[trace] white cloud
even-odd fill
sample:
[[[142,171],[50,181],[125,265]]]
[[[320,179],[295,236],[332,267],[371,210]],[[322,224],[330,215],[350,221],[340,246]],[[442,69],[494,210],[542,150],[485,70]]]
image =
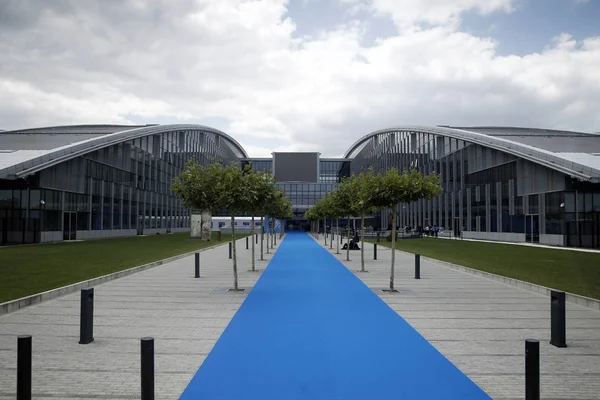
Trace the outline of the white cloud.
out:
[[[497,56],[495,41],[461,32],[455,21],[466,10],[509,12],[514,6],[513,1],[456,1],[457,7],[447,7],[445,1],[405,1],[405,16],[399,16],[398,2],[375,0],[368,6],[376,6],[399,21],[429,22],[430,28],[407,29],[367,47],[361,43],[365,27],[360,21],[334,27],[313,38],[296,38],[294,21],[286,17],[286,1],[278,0],[95,1],[57,0],[53,2],[10,0],[0,14],[0,129],[78,123],[126,123],[129,115],[143,116],[151,124],[155,116],[163,121],[170,116],[176,122],[219,116],[230,123],[222,129],[239,140],[252,156],[267,156],[273,151],[320,150],[324,156],[341,155],[357,138],[375,129],[404,124],[482,124],[515,125],[597,131],[600,126],[600,37],[578,41],[563,33],[540,52],[523,56]]]
[[[488,14],[499,11],[506,12],[512,12],[515,8],[515,0],[455,0],[451,1],[445,0],[338,0],[343,4],[351,4],[355,9],[364,10],[369,10],[379,15],[388,16],[395,22],[397,26],[403,29],[415,28],[418,24],[425,23],[433,25],[437,25],[456,24],[461,14],[467,11],[475,10],[481,14]]]

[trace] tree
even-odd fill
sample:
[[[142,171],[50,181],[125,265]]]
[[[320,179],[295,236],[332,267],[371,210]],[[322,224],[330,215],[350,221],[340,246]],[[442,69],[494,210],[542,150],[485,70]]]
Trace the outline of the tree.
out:
[[[339,237],[339,218],[344,216],[345,211],[342,206],[343,206],[340,199],[341,197],[339,191],[333,191],[327,194],[331,215],[332,221],[334,217],[336,220],[336,233]],[[340,241],[338,237],[336,240],[336,254],[340,254],[339,247]]]
[[[366,272],[364,258],[364,234],[365,214],[368,214],[376,212],[378,208],[374,204],[376,189],[380,181],[376,176],[373,169],[371,167],[366,173],[362,172],[358,175],[350,182],[353,186],[352,191],[355,197],[352,203],[352,207],[355,212],[361,216],[361,272]]]
[[[249,167],[242,169],[238,163],[232,163],[223,169],[222,177],[219,187],[221,195],[219,199],[219,203],[220,207],[228,212],[231,217],[232,253],[233,265],[234,284],[233,291],[239,291],[238,281],[237,260],[235,236],[235,223],[234,219],[236,214],[245,212],[252,208],[252,204],[256,204],[258,196],[257,187],[252,185],[253,180],[250,178],[251,174]]]
[[[170,189],[177,196],[182,199],[184,208],[201,211],[201,217],[200,224],[192,217],[190,232],[190,237],[208,241],[211,241],[211,226],[212,214],[218,210],[220,197],[219,186],[224,167],[219,163],[215,163],[205,166],[200,165],[194,158],[186,163],[181,178],[178,177],[174,178]]]
[[[432,174],[426,176],[414,169],[409,172],[404,172],[400,175],[397,169],[390,169],[376,179],[377,184],[373,188],[373,205],[379,209],[391,209],[392,213],[392,242],[391,246],[392,250],[391,264],[390,283],[389,291],[394,292],[395,241],[396,237],[396,208],[399,203],[411,203],[420,199],[431,199],[437,196],[442,192],[440,175]]]
[[[326,194],[325,197],[316,204],[316,210],[318,217],[324,219],[325,225],[328,218],[331,222],[332,231],[333,233],[333,220],[339,218],[339,216],[343,215],[343,211],[340,210],[337,191],[333,191]],[[333,245],[333,239],[330,239],[330,249]],[[324,243],[327,245],[327,242]],[[339,255],[339,248],[338,253]]]
[[[356,197],[356,188],[357,186],[353,183],[356,178],[353,176],[343,178],[341,183],[338,186],[338,205],[340,209],[344,214],[347,218],[347,256],[346,261],[350,261],[349,257],[350,243],[350,217],[355,214],[354,204]]]
[[[252,216],[251,228],[252,242],[252,264],[251,271],[256,272],[255,263],[255,243],[254,239],[255,231],[255,220],[254,222],[255,215],[261,215],[261,260],[263,260],[263,250],[262,246],[263,232],[262,228],[264,211],[264,205],[267,203],[275,184],[274,176],[268,172],[260,171],[257,172],[252,169],[252,173],[247,175],[249,185],[253,186],[256,193],[255,201],[249,205],[248,211]]]
[[[280,219],[280,237],[282,237],[283,221],[287,219],[292,218],[293,214],[292,205],[291,200],[285,196],[285,192],[283,192],[283,196],[279,197],[276,202],[273,213],[274,213],[274,217]]]
[[[273,186],[269,192],[263,208],[264,213],[273,223],[273,229],[275,226],[274,216],[278,213],[279,204],[285,196],[285,192],[283,189]],[[269,228],[267,239],[267,254],[269,247],[269,241],[271,241],[271,248],[273,248],[272,243],[273,237]]]

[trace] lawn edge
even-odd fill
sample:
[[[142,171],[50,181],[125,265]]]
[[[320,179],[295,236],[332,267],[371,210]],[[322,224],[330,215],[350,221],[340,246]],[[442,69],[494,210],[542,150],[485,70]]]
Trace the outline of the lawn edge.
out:
[[[532,292],[550,297],[551,291],[561,289],[553,289],[540,285],[504,276],[491,273],[433,258],[421,255],[421,259],[446,267],[473,275],[478,276],[511,286],[523,289],[527,291]],[[598,311],[600,311],[600,300],[568,292],[565,291],[565,301]],[[415,254],[396,249],[397,252],[403,253],[411,256]],[[382,245],[390,249],[390,246]]]
[[[43,292],[8,301],[0,304],[0,316],[11,313],[26,307],[67,295],[81,289],[87,288],[111,281],[126,276],[152,268],[190,256],[197,252],[202,252],[222,246],[226,245],[230,242],[221,242],[221,243],[207,247],[202,248],[145,264],[133,267],[94,278],[53,289]],[[243,239],[245,238],[241,238],[236,240],[236,242]]]

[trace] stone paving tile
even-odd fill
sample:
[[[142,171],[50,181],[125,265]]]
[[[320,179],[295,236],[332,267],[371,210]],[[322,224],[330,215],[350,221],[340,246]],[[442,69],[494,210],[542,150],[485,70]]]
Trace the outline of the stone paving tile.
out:
[[[531,338],[540,340],[541,364],[541,397],[549,400],[600,399],[600,312],[567,302],[567,348],[560,349],[550,345],[550,301],[547,297],[480,277],[457,271],[433,262],[421,260],[421,280],[414,280],[414,255],[396,251],[395,287],[401,292],[390,295],[378,290],[389,286],[391,250],[378,246],[378,260],[373,260],[373,245],[367,244],[365,248],[365,262],[368,273],[356,273],[360,268],[360,252],[353,250],[348,263],[345,251],[338,255],[327,246],[328,250],[348,268],[452,362],[495,399],[524,399],[524,340]]]
[[[232,286],[233,279],[231,262],[226,244],[201,253],[201,279],[194,279],[194,257],[189,257],[97,286],[94,292],[94,342],[87,345],[79,345],[79,293],[75,293],[14,312],[0,317],[0,399],[16,398],[16,359],[17,335],[28,334],[33,335],[33,398],[38,399],[140,399],[140,338],[146,336],[155,337],[156,399],[174,399],[178,398],[248,294],[228,293],[223,290]],[[239,286],[251,289],[261,274],[248,272],[251,261],[251,250],[245,250],[245,238],[237,242]],[[268,262],[257,261],[257,268],[264,269]]]

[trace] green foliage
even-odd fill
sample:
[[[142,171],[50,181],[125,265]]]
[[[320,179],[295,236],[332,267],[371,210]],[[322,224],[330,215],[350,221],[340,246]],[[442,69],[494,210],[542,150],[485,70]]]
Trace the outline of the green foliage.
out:
[[[343,216],[354,215],[356,210],[354,205],[357,194],[356,192],[357,186],[354,182],[356,178],[353,176],[349,177],[344,177],[341,182],[338,186],[337,193],[337,204]]]
[[[279,188],[275,188],[272,192],[272,197],[267,204],[267,215],[277,218],[282,219],[287,219],[293,217],[292,208],[292,204],[290,199],[285,196],[285,191]]]
[[[378,209],[375,204],[375,197],[378,187],[382,184],[380,176],[375,175],[374,170],[370,167],[367,172],[362,172],[351,179],[350,184],[352,185],[351,194],[353,196],[352,207],[356,214],[368,214],[374,212]]]
[[[396,169],[391,169],[376,178],[377,184],[373,185],[373,205],[379,209],[386,208],[393,208],[399,203],[410,203],[422,199],[430,199],[436,197],[442,192],[440,175],[432,174],[425,176],[415,169],[409,172],[404,172],[400,175]]]
[[[186,163],[181,178],[174,178],[170,189],[174,194],[182,199],[184,207],[199,210],[209,210],[216,213],[219,207],[219,200],[221,196],[220,187],[221,178],[223,173],[223,166],[219,163],[215,163],[205,166],[200,165],[194,158]]]
[[[251,171],[247,172],[246,176],[248,180],[248,184],[254,191],[255,195],[246,211],[254,215],[263,215],[267,214],[267,206],[275,195],[275,180],[273,175],[267,172],[260,171],[258,172]]]

